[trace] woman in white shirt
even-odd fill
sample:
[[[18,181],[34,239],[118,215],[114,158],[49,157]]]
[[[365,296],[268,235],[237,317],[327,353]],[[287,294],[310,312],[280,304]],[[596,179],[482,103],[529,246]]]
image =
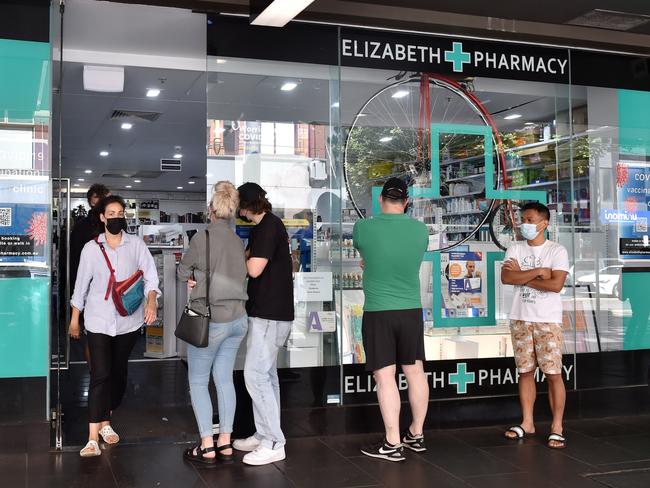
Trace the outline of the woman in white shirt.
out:
[[[106,444],[116,444],[120,438],[111,427],[111,417],[114,410],[120,405],[126,386],[128,359],[143,324],[151,325],[157,319],[157,303],[159,279],[153,258],[146,245],[140,238],[126,233],[125,202],[120,196],[108,196],[98,204],[100,218],[106,231],[86,244],[82,251],[73,296],[71,300],[72,314],[69,330],[70,337],[79,338],[80,333],[79,318],[83,311],[87,338],[90,350],[91,374],[88,396],[89,410],[89,442],[80,452],[81,457],[93,457],[101,454],[98,443],[100,435]],[[139,270],[143,272],[144,294],[146,298],[132,314],[124,316],[119,313],[110,293],[111,273],[107,260],[114,273],[114,278],[117,282],[126,280]]]

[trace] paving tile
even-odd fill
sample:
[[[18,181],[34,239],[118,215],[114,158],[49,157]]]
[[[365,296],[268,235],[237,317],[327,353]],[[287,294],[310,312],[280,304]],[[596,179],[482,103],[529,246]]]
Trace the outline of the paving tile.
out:
[[[628,451],[629,455],[628,460],[637,460],[650,459],[650,434],[645,434],[641,435],[617,436],[607,437],[607,442]]]
[[[27,480],[27,454],[23,453],[0,453],[0,467],[1,479],[0,484],[8,486],[25,487]]]
[[[234,464],[224,465],[218,465],[213,468],[196,468],[197,472],[207,487],[222,488],[295,488],[294,483],[290,481],[278,467],[274,464],[262,466],[246,466],[241,461],[243,455],[237,454]]]
[[[607,487],[614,488],[647,488],[650,484],[650,470],[644,469],[640,470],[598,475],[591,479]]]
[[[49,452],[29,453],[27,457],[27,487],[32,488],[46,487],[51,488],[83,488],[87,487],[108,488],[116,488],[117,486],[108,463],[107,452],[103,451],[102,455],[94,458],[81,458],[77,451],[72,452],[54,453]]]
[[[584,479],[580,475],[599,471],[597,467],[580,461],[569,456],[558,450],[553,451],[545,446],[528,444],[506,447],[484,448],[486,452],[497,458],[508,462],[516,466],[522,471],[531,474],[536,477],[549,480],[559,486],[566,486],[567,480],[572,480],[578,485],[584,484]]]
[[[420,454],[424,460],[441,468],[455,476],[462,478],[473,476],[513,473],[521,471],[519,467],[507,461],[496,457],[487,452],[469,445],[449,433],[437,432],[427,433],[427,451]]]
[[[514,473],[510,474],[504,474],[488,476],[483,476],[467,478],[464,480],[471,486],[477,488],[494,488],[515,487],[538,488],[557,488],[557,485],[542,477],[537,476],[531,473]]]
[[[337,451],[328,447],[324,442],[317,438],[297,439],[289,440],[286,447],[287,459],[276,466],[298,487],[319,488],[352,487],[365,486],[376,484],[377,480],[348,460]]]
[[[451,488],[468,487],[467,483],[436,466],[427,462],[420,456],[406,452],[407,460],[399,463],[369,458],[368,456],[350,457],[350,461],[369,474],[385,487],[396,488],[402,488],[406,486],[417,487],[426,485],[438,488]]]
[[[162,445],[150,443],[134,446],[114,446],[107,450],[107,456],[110,466],[119,488],[129,488],[154,487],[159,488],[194,487],[205,486],[205,484],[193,466],[183,460],[182,455],[183,450],[188,445]]]
[[[596,465],[611,462],[623,462],[628,461],[634,457],[630,451],[608,442],[608,438],[597,439],[575,432],[566,431],[565,434],[567,441],[567,447],[562,453],[587,464]],[[646,455],[650,458],[650,452]]]

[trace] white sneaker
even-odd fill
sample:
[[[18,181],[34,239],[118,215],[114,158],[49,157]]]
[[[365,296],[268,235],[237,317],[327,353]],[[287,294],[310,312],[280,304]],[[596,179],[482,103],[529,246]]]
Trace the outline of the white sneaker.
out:
[[[240,439],[234,440],[233,444],[233,448],[237,450],[247,452],[251,452],[258,448],[261,444],[261,440],[257,439],[254,435],[244,439]]]
[[[264,446],[260,446],[256,449],[243,457],[243,463],[256,466],[265,465],[283,460],[286,458],[284,446],[273,450]]]

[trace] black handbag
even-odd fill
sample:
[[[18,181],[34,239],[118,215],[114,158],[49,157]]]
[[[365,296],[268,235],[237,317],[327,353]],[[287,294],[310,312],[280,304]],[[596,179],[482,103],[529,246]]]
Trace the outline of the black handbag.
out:
[[[209,233],[206,228],[206,293],[205,297],[206,313],[204,314],[193,310],[190,306],[189,300],[177,325],[175,336],[180,339],[196,347],[200,348],[207,347],[209,340],[209,328],[211,316],[210,311],[209,295],[210,289],[210,276],[211,272],[210,265],[210,250]]]

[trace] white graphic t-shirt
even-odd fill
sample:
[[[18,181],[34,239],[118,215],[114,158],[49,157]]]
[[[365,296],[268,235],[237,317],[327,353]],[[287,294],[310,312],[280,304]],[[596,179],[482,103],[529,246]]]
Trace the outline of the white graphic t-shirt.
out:
[[[513,300],[510,316],[510,320],[520,320],[530,322],[541,322],[562,323],[562,313],[563,309],[560,293],[541,291],[522,285],[516,285]],[[542,246],[529,246],[526,241],[513,243],[507,250],[504,262],[512,258],[517,260],[522,271],[541,267],[568,272],[570,268],[568,253],[565,247],[560,244],[547,240]]]

